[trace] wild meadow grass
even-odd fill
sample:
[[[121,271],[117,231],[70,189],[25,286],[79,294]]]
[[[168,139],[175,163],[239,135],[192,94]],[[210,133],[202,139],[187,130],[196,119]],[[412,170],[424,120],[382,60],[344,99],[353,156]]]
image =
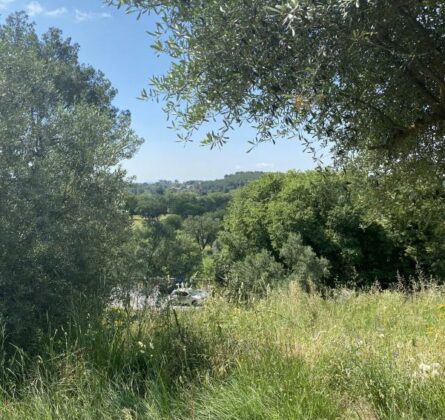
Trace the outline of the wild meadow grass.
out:
[[[1,382],[0,417],[6,419],[281,419],[445,419],[445,291],[437,287],[429,287],[414,293],[375,290],[365,293],[343,290],[328,298],[304,293],[292,284],[289,289],[273,292],[268,298],[245,305],[229,303],[221,297],[213,297],[204,308],[139,314],[112,310],[99,325],[89,325],[83,331],[69,332],[49,347],[43,356],[30,359],[18,350],[14,359],[3,360]]]

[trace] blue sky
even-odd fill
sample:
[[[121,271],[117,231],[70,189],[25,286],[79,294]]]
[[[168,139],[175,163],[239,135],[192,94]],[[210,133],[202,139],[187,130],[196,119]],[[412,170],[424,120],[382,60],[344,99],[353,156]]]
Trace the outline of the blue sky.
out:
[[[153,102],[144,102],[137,99],[142,88],[147,87],[151,76],[165,72],[169,65],[168,57],[159,58],[150,47],[150,38],[145,32],[153,28],[154,17],[144,17],[137,21],[134,15],[126,15],[124,11],[105,6],[100,0],[0,0],[0,22],[11,12],[24,9],[36,23],[38,32],[42,33],[52,26],[61,28],[65,36],[80,44],[80,60],[102,70],[119,92],[115,102],[119,108],[131,110],[134,130],[146,141],[133,159],[124,163],[130,175],[135,176],[139,182],[152,181],[160,179],[180,180],[199,179],[216,179],[233,172],[254,170],[271,171],[302,170],[314,167],[312,156],[304,152],[298,142],[281,140],[275,144],[263,144],[246,154],[250,144],[246,142],[253,137],[253,128],[245,127],[233,131],[230,141],[220,150],[201,146],[198,139],[193,143],[185,145],[176,141],[176,133],[169,129],[167,120],[160,104]]]

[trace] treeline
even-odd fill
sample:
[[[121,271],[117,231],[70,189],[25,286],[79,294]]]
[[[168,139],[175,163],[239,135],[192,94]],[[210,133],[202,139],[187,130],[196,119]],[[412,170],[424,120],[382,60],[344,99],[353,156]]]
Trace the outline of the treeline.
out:
[[[231,197],[231,193],[212,193],[204,195],[192,192],[186,192],[171,190],[161,193],[144,193],[136,195],[130,194],[127,196],[126,203],[127,208],[131,216],[138,215],[147,218],[153,218],[168,214],[175,214],[184,217],[201,215],[210,212],[223,212]]]
[[[182,191],[189,191],[204,194],[215,192],[229,192],[244,186],[253,181],[258,179],[262,176],[263,172],[257,171],[251,172],[238,172],[229,175],[225,175],[223,179],[211,180],[192,180],[183,182],[175,181],[162,180],[152,183],[134,183],[129,189],[132,194],[141,194],[145,192],[161,194],[167,190]]]
[[[134,183],[129,187],[126,202],[127,208],[131,216],[138,215],[147,218],[152,218],[167,214],[174,214],[183,217],[202,215],[211,212],[216,212],[221,216],[231,197],[231,192],[261,177],[262,172],[238,172],[231,175],[226,175],[223,179],[204,181],[188,181],[181,183],[177,181],[166,181],[162,180],[155,183]]]

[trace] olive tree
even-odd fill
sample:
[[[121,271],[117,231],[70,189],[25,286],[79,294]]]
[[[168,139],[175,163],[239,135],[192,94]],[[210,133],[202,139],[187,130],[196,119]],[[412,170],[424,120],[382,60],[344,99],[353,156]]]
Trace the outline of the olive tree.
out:
[[[442,0],[234,0],[222,2],[218,0],[108,0],[107,2],[141,14],[154,12],[160,17],[154,32],[154,49],[173,58],[170,70],[162,76],[153,78],[151,90],[142,92],[142,97],[154,96],[164,99],[166,111],[173,116],[183,139],[188,140],[203,123],[215,117],[221,122],[221,130],[209,132],[204,142],[213,145],[226,142],[228,130],[244,122],[257,126],[257,141],[266,141],[285,136],[298,136],[309,143],[314,139],[331,143],[338,158],[350,156],[354,152],[366,152],[377,166],[398,162],[402,159],[430,159],[433,165],[444,167],[445,105],[445,6]]]
[[[10,340],[17,344],[30,346],[48,326],[58,328],[68,320],[72,308],[79,315],[101,308],[108,297],[111,287],[121,278],[119,274],[123,254],[122,245],[127,241],[129,221],[125,206],[125,172],[119,165],[120,160],[131,157],[140,140],[130,128],[130,115],[126,112],[120,112],[111,104],[116,92],[100,72],[78,62],[78,46],[63,38],[59,30],[53,29],[39,38],[33,26],[22,13],[9,17],[4,25],[0,26],[0,314]]]

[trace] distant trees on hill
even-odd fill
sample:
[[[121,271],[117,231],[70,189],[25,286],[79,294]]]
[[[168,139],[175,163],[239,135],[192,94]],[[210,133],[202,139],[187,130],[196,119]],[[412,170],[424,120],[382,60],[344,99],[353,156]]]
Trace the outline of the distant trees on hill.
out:
[[[155,183],[136,183],[129,186],[126,201],[130,215],[139,215],[146,218],[155,218],[167,214],[175,214],[185,218],[191,216],[197,216],[212,212],[218,212],[221,217],[231,197],[230,192],[240,188],[262,177],[263,172],[238,172],[231,175],[227,175],[222,179],[211,181],[187,181],[182,183],[175,181],[159,181]]]
[[[241,188],[249,183],[258,179],[263,175],[263,172],[253,171],[255,172],[236,172],[235,174],[225,175],[223,179],[199,181],[200,180],[194,180],[182,182],[161,180],[153,183],[134,183],[128,190],[133,194],[140,194],[147,192],[158,194],[162,194],[167,191],[186,191],[195,192],[201,194],[205,194],[215,192],[229,192],[235,189]]]

